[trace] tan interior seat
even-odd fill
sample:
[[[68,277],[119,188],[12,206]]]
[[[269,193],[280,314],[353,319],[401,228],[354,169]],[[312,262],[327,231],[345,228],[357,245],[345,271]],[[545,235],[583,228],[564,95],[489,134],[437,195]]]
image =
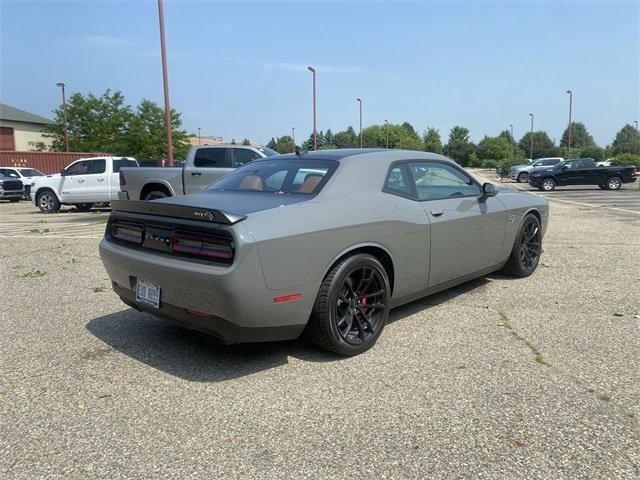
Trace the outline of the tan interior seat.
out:
[[[262,179],[259,176],[255,175],[249,175],[243,178],[238,187],[239,190],[249,190],[264,191]]]
[[[312,193],[323,178],[323,175],[310,173],[311,174],[306,175],[305,179],[298,191],[298,193]]]

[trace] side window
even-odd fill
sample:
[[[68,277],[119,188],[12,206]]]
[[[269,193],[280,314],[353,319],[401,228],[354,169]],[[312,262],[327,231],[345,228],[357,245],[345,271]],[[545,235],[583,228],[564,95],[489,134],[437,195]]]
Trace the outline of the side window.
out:
[[[225,161],[227,148],[199,148],[196,152],[194,160],[194,166],[202,168],[223,168],[227,166]]]
[[[575,160],[573,161],[566,162],[564,166],[570,170],[579,168],[578,167],[578,161]]]
[[[456,197],[473,196],[480,196],[481,193],[480,188],[467,174],[445,163],[427,162],[411,163],[411,172],[415,181],[418,198],[421,201]]]
[[[414,197],[410,176],[407,165],[403,164],[404,165],[398,165],[392,168],[388,173],[384,188],[385,191],[403,196],[407,196]]]
[[[80,161],[73,164],[66,169],[66,175],[69,176],[84,175],[88,173],[90,161]]]
[[[100,174],[105,173],[106,169],[106,160],[104,159],[96,159],[98,160],[93,160],[89,161],[88,174]]]
[[[6,177],[15,178],[20,178],[19,174],[15,170],[11,169],[0,169],[0,174]]]
[[[136,162],[132,160],[124,159],[114,159],[113,162],[113,170],[114,174],[119,172],[121,168],[128,167],[136,167],[138,166]]]
[[[533,167],[537,167],[545,165],[545,161],[536,161],[538,162],[534,162]]]
[[[248,149],[236,148],[238,149],[232,149],[233,159],[232,166],[235,168],[239,167],[256,159],[261,158],[260,155],[252,150]]]
[[[546,160],[544,163],[545,166],[551,166],[555,165],[561,161],[558,160]]]

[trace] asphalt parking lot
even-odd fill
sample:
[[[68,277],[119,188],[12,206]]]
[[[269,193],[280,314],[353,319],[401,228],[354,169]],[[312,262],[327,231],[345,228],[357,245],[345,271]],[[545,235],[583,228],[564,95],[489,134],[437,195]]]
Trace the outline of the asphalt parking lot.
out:
[[[549,194],[551,215],[540,269],[530,278],[515,279],[495,274],[394,310],[377,347],[358,357],[345,359],[323,353],[305,341],[225,347],[125,306],[113,293],[96,251],[107,216],[106,211],[41,215],[28,202],[0,203],[0,278],[3,301],[0,342],[0,471],[7,478],[119,479],[124,478],[534,478],[639,478],[640,472],[640,194],[636,187],[618,192],[560,190]]]

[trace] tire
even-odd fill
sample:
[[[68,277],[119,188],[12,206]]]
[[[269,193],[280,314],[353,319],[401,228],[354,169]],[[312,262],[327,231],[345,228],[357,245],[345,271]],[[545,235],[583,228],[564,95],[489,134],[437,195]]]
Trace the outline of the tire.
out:
[[[540,190],[545,191],[551,191],[555,190],[556,186],[556,181],[551,178],[546,178],[542,180],[542,184],[541,185]]]
[[[36,202],[38,207],[42,213],[55,213],[59,212],[61,205],[56,196],[51,190],[45,190],[37,194]]]
[[[314,343],[320,347],[334,353],[345,356],[352,356],[360,354],[372,347],[376,342],[383,330],[389,316],[390,286],[387,272],[381,263],[369,254],[357,254],[341,261],[327,274],[319,290],[306,331]]]
[[[528,183],[529,175],[527,172],[523,172],[518,175],[517,180],[520,183]]]
[[[599,184],[598,187],[601,189],[606,190],[607,188],[607,186],[603,184]]]
[[[505,273],[518,277],[526,277],[531,275],[537,269],[542,251],[542,232],[540,222],[536,216],[532,214],[527,214],[522,221],[514,242],[511,254],[503,269]]]
[[[74,207],[79,211],[84,212],[88,211],[92,208],[94,204],[92,203],[82,203],[80,204],[74,204]]]
[[[152,191],[145,196],[144,200],[146,201],[159,199],[164,198],[171,196],[166,193],[166,192],[158,190],[154,190],[156,191]]]
[[[622,187],[622,181],[620,177],[614,176],[608,178],[605,185],[606,189],[611,190],[620,190]]]

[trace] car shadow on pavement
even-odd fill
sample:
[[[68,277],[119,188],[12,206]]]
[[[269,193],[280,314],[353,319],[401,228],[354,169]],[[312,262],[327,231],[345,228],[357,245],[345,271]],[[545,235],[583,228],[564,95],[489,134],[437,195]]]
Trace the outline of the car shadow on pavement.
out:
[[[128,309],[90,320],[86,326],[87,330],[97,338],[118,351],[138,361],[182,379],[199,382],[218,382],[245,376],[287,364],[290,356],[304,361],[321,362],[335,361],[344,358],[318,349],[303,337],[293,341],[234,345],[226,346],[203,334],[183,328],[172,323],[132,309]]]

